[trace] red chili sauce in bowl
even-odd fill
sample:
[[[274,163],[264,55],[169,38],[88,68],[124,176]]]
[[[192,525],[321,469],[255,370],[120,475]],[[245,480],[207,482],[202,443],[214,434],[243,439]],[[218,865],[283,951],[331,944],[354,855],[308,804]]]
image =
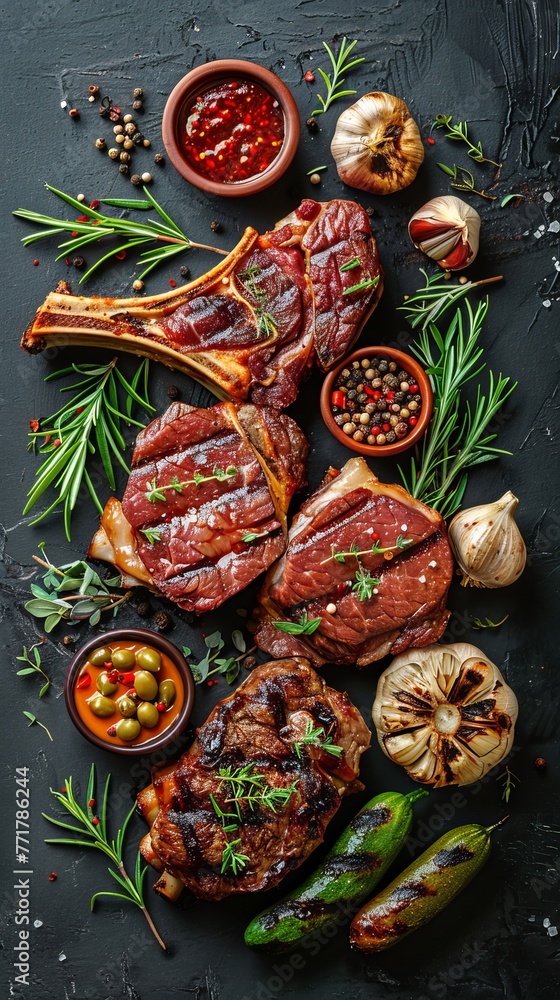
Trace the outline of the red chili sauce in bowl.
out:
[[[256,81],[240,79],[216,83],[195,95],[185,108],[184,153],[187,162],[194,171],[211,181],[219,183],[237,183],[262,174],[274,162],[281,150],[285,134],[284,115],[278,99]]]

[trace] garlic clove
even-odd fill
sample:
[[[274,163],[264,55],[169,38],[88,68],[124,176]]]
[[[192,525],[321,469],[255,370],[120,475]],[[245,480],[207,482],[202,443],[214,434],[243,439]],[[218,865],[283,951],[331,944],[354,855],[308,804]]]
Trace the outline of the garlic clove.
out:
[[[389,194],[403,189],[413,181],[424,158],[424,149],[419,130],[404,101],[387,93],[373,92],[365,95],[340,115],[331,144],[331,151],[340,177],[349,186],[378,194]]]
[[[472,263],[478,254],[481,218],[474,208],[455,196],[447,195],[432,199],[419,209],[412,217],[409,223],[409,234],[414,245],[446,270],[460,270]]]
[[[519,500],[508,490],[498,501],[461,511],[453,518],[448,528],[449,540],[462,576],[462,585],[493,589],[508,586],[519,578],[525,566],[527,554],[525,544],[514,517]]]

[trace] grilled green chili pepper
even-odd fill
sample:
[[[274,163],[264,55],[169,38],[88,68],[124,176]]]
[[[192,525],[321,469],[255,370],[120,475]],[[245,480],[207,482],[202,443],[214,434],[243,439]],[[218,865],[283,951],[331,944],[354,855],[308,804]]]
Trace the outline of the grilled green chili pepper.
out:
[[[382,793],[370,800],[351,822],[335,843],[323,862],[299,888],[254,918],[245,931],[245,943],[250,947],[266,951],[285,951],[300,943],[303,938],[333,922],[342,923],[349,919],[379,881],[402,848],[412,823],[412,804],[429,793],[423,789],[417,789],[405,795],[395,792]]]
[[[430,920],[444,909],[481,869],[490,854],[490,833],[505,820],[488,828],[474,824],[462,826],[450,831],[437,840],[392,882],[361,909],[352,922],[350,930],[350,942],[353,948],[365,952],[378,952],[393,946],[404,937]]]

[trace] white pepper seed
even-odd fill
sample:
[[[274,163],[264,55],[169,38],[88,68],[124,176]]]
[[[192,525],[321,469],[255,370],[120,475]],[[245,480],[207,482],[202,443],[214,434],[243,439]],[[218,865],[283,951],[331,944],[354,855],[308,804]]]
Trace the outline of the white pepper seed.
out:
[[[354,424],[350,422],[348,422],[344,424],[342,429],[344,434],[349,435],[354,433]]]
[[[131,136],[135,134],[137,130],[135,123],[131,121],[132,122],[128,122],[124,127],[124,133]]]
[[[122,153],[121,151],[119,158],[122,163],[127,163],[129,162],[131,158],[129,153],[125,151],[123,151]]]
[[[144,147],[148,148],[151,146],[151,142],[149,139],[145,138],[144,138],[142,143]]]
[[[108,156],[112,159],[116,159],[119,157],[120,153],[118,149],[116,148],[110,148],[108,151]]]
[[[368,425],[370,422],[370,414],[366,412],[364,412],[360,414],[360,423],[363,425]]]
[[[96,99],[94,94],[93,96],[93,94],[88,97],[88,101],[91,103],[95,102]]]
[[[144,285],[143,281],[139,279],[135,279],[133,283],[133,289],[139,291],[143,289]]]
[[[365,358],[361,360],[361,364],[362,368],[367,369],[368,369],[370,365],[370,360],[367,358]]]
[[[377,437],[374,443],[375,443],[381,446],[386,444],[386,439],[387,441],[385,434],[381,433]],[[369,437],[368,440],[369,442]]]
[[[403,392],[408,392],[410,389],[410,385],[408,382],[404,381],[400,383],[400,390]]]
[[[142,173],[141,178],[144,183],[148,183],[152,181],[152,176],[149,172],[146,172]]]
[[[124,130],[122,125],[118,124],[113,127],[113,133],[116,135],[122,134]]]
[[[410,411],[407,407],[403,407],[400,411],[400,416],[402,420],[406,419],[411,416],[410,415]]]
[[[460,276],[459,281],[460,284],[466,284],[468,280],[466,276],[465,275],[461,275],[463,276]]]
[[[389,422],[391,426],[392,427],[396,427],[396,425],[400,422],[399,418],[396,414],[392,414],[390,417]]]
[[[367,443],[370,445],[375,445],[377,442],[376,436],[372,435],[374,434],[369,434],[367,438]]]
[[[127,114],[123,117],[123,121],[125,125],[133,121],[133,117],[131,114]]]
[[[365,436],[365,434],[360,430],[356,430],[352,436],[354,440],[360,443],[364,440]]]
[[[77,196],[77,200],[81,202],[83,202],[85,199],[85,194],[81,193],[80,192]]]
[[[129,138],[125,138],[123,144],[125,150],[127,150],[132,149],[134,145],[133,141]]]
[[[368,368],[365,373],[365,378],[369,381],[373,380],[375,377],[375,373],[373,369],[372,368]]]
[[[326,607],[326,612],[331,615],[335,614],[337,610],[337,606],[333,603],[329,603]]]
[[[101,137],[96,139],[95,144],[96,147],[101,150],[105,149],[106,145],[106,142],[104,138]]]
[[[120,134],[116,136],[116,140],[115,141],[119,144],[123,144],[125,141],[125,136],[122,134]]]
[[[312,173],[310,177],[310,181],[312,185],[317,185],[321,183],[321,178],[320,174],[316,173]]]
[[[411,412],[415,412],[418,408],[419,404],[414,400],[413,400],[409,403],[408,404],[408,408]]]

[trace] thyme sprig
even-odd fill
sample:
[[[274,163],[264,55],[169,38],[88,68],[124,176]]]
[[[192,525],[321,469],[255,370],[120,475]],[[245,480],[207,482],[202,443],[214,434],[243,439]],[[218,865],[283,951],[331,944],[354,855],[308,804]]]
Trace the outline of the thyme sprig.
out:
[[[143,188],[146,200],[120,199],[103,199],[104,203],[127,210],[134,208],[142,211],[154,209],[160,219],[137,222],[127,218],[117,218],[106,215],[46,183],[47,189],[79,212],[79,221],[59,219],[26,209],[15,209],[14,215],[44,227],[44,230],[21,238],[24,246],[31,245],[44,238],[71,232],[71,238],[58,244],[61,253],[54,259],[59,260],[107,237],[124,237],[123,241],[114,246],[84,272],[79,283],[84,283],[105,262],[136,247],[155,242],[155,247],[140,254],[138,265],[146,265],[138,277],[143,278],[158,265],[179,254],[194,248],[210,250],[226,256],[227,251],[190,240],[156,201],[147,187]]]
[[[148,488],[143,495],[151,502],[154,503],[159,501],[166,502],[166,491],[171,490],[177,493],[181,494],[185,486],[192,485],[196,485],[197,487],[203,483],[215,480],[223,482],[237,475],[239,470],[234,466],[228,466],[225,470],[215,466],[211,475],[206,475],[198,471],[194,471],[193,478],[179,482],[178,476],[174,475],[170,483],[163,486],[158,486],[155,477],[147,484]]]
[[[239,674],[243,660],[255,651],[256,646],[247,649],[242,633],[238,630],[233,630],[230,642],[241,652],[239,656],[218,656],[224,648],[226,643],[220,632],[216,631],[205,637],[206,654],[198,663],[189,663],[196,684],[201,684],[214,674],[219,674],[223,676],[228,684],[233,684]],[[190,658],[193,654],[189,647],[183,645],[183,652],[186,658]]]
[[[437,166],[445,173],[451,177],[450,186],[454,189],[466,192],[470,192],[488,200],[496,200],[497,196],[488,194],[482,189],[477,189],[474,175],[468,169],[455,164],[451,167],[438,161]]]
[[[465,121],[461,121],[455,124],[452,123],[453,115],[438,114],[436,117],[432,127],[446,129],[446,137],[451,140],[464,142],[468,148],[468,156],[475,161],[479,163],[487,162],[499,168],[503,165],[486,157],[483,152],[482,145],[480,140],[475,144],[472,143],[468,135],[468,123]]]
[[[103,508],[88,470],[88,459],[97,453],[110,488],[116,490],[114,465],[115,461],[129,474],[129,469],[123,457],[126,445],[122,430],[122,422],[141,428],[146,425],[131,417],[134,402],[148,412],[155,412],[147,396],[148,360],[142,361],[130,383],[117,366],[118,358],[114,357],[108,364],[75,364],[48,375],[44,381],[49,381],[74,373],[80,376],[79,380],[61,388],[61,392],[72,392],[72,398],[55,413],[43,419],[31,421],[29,449],[38,448],[39,453],[47,456],[36,473],[36,481],[27,494],[28,498],[23,514],[27,514],[49,488],[55,487],[56,495],[51,504],[30,523],[36,524],[42,521],[58,506],[62,505],[66,537],[70,540],[71,517],[84,481],[97,510],[102,513]],[[123,413],[119,399],[119,388],[126,394]]]
[[[447,310],[475,288],[481,287],[504,279],[501,275],[476,281],[469,281],[464,284],[454,284],[442,279],[441,270],[430,276],[421,267],[420,272],[425,276],[426,285],[411,295],[405,297],[405,303],[397,309],[404,312],[407,320],[413,329],[422,324],[422,330],[426,330],[432,323],[437,323]]]
[[[114,838],[109,837],[107,818],[107,811],[111,774],[108,774],[104,784],[99,810],[95,814],[94,809],[96,804],[95,793],[96,780],[95,765],[91,764],[84,806],[80,806],[74,793],[72,776],[65,780],[63,791],[50,789],[51,793],[59,804],[76,820],[79,826],[42,814],[48,822],[79,835],[74,837],[46,839],[46,843],[96,848],[106,855],[115,867],[108,869],[110,875],[117,883],[121,891],[98,891],[91,897],[90,906],[92,911],[97,900],[102,897],[110,897],[132,903],[142,911],[154,936],[162,948],[167,949],[155,926],[145,904],[143,889],[147,866],[142,866],[141,852],[137,853],[133,879],[128,875],[124,865],[123,854],[125,836],[129,822],[136,810],[136,802],[132,807]]]
[[[317,97],[321,106],[312,112],[313,116],[324,113],[334,101],[342,97],[354,95],[357,91],[336,89],[342,87],[345,81],[343,75],[357,65],[365,61],[365,57],[350,59],[351,54],[357,43],[357,39],[348,44],[347,38],[343,37],[338,54],[336,57],[327,42],[323,41],[323,45],[329,57],[332,67],[332,77],[319,67],[318,72],[326,87],[326,95],[324,99],[319,93]]]
[[[51,682],[49,677],[42,668],[41,661],[41,656],[38,645],[34,645],[28,652],[26,646],[23,646],[22,654],[16,657],[17,660],[27,664],[27,666],[18,670],[16,676],[26,676],[38,673],[45,680],[39,691],[38,697],[41,698],[48,691]],[[33,653],[33,658],[28,654]]]
[[[318,746],[323,750],[335,757],[339,759],[343,752],[343,747],[333,743],[332,736],[326,736],[324,726],[314,728],[312,719],[308,719],[306,725],[306,732],[304,736],[293,744],[293,749],[300,760],[302,757],[302,748],[309,745]]]
[[[29,720],[28,724],[28,728],[34,724],[36,724],[44,730],[47,734],[51,742],[53,742],[53,737],[46,725],[39,721],[34,714],[28,711],[23,711],[23,715]]]
[[[303,613],[297,622],[285,621],[278,620],[272,622],[273,626],[277,629],[288,634],[299,635],[311,635],[318,629],[322,621],[321,617],[308,619],[307,613]]]
[[[298,784],[297,778],[288,788],[269,785],[265,773],[255,772],[253,763],[236,767],[221,767],[218,772],[220,791],[225,784],[227,797],[224,804],[230,808],[224,811],[211,793],[209,797],[215,813],[221,821],[224,834],[236,832],[243,821],[243,803],[252,813],[258,808],[267,808],[276,814],[278,809],[284,807],[295,792]],[[229,870],[235,875],[246,867],[250,857],[236,850],[241,841],[239,837],[227,841],[222,854],[221,874]]]
[[[506,614],[500,621],[496,622],[487,617],[483,620],[479,618],[474,618],[470,626],[475,630],[492,629],[500,627],[509,618],[509,614]]]
[[[267,311],[265,304],[266,294],[264,290],[258,286],[255,280],[257,276],[261,274],[261,268],[256,265],[251,265],[243,271],[238,273],[238,277],[244,286],[251,294],[255,299],[257,304],[253,307],[257,320],[257,324],[258,332],[264,337],[269,338],[276,335],[276,323],[274,318],[271,313]]]
[[[371,572],[364,567],[359,559],[357,559],[358,566],[355,575],[352,587],[352,591],[356,593],[360,601],[370,600],[376,593],[377,588],[381,582],[380,578],[372,575]]]
[[[496,781],[502,781],[502,799],[507,803],[509,803],[512,792],[520,781],[520,780],[510,769],[506,764],[505,771],[496,778]]]
[[[346,563],[346,559],[352,557],[357,558],[364,555],[375,554],[383,554],[403,550],[407,548],[414,543],[414,538],[406,538],[401,534],[399,534],[394,545],[382,547],[378,539],[374,541],[371,547],[360,550],[358,545],[355,543],[351,545],[349,551],[337,551],[334,545],[331,546],[331,555],[320,562],[319,566],[334,560],[340,563]]]
[[[408,474],[399,466],[402,482],[411,494],[441,512],[444,517],[449,517],[459,508],[468,480],[468,469],[510,452],[495,447],[492,443],[498,436],[496,432],[488,432],[489,424],[518,384],[489,370],[487,393],[483,392],[478,376],[487,368],[479,338],[488,307],[487,299],[473,311],[468,300],[464,302],[466,318],[459,306],[445,333],[432,323],[422,329],[417,344],[411,348],[426,369],[434,394],[434,408],[430,424],[411,462]],[[478,380],[474,404],[463,399],[463,388],[474,379]]]
[[[34,598],[25,604],[25,610],[35,617],[43,620],[43,630],[49,634],[63,619],[71,625],[87,618],[91,627],[97,625],[103,612],[111,611],[116,614],[120,606],[128,600],[131,592],[117,593],[112,592],[121,589],[122,583],[120,575],[102,580],[92,567],[84,561],[80,560],[58,567],[51,563],[41,542],[39,546],[44,558],[34,555],[33,559],[48,571],[42,577],[42,586],[32,582],[30,589]]]

